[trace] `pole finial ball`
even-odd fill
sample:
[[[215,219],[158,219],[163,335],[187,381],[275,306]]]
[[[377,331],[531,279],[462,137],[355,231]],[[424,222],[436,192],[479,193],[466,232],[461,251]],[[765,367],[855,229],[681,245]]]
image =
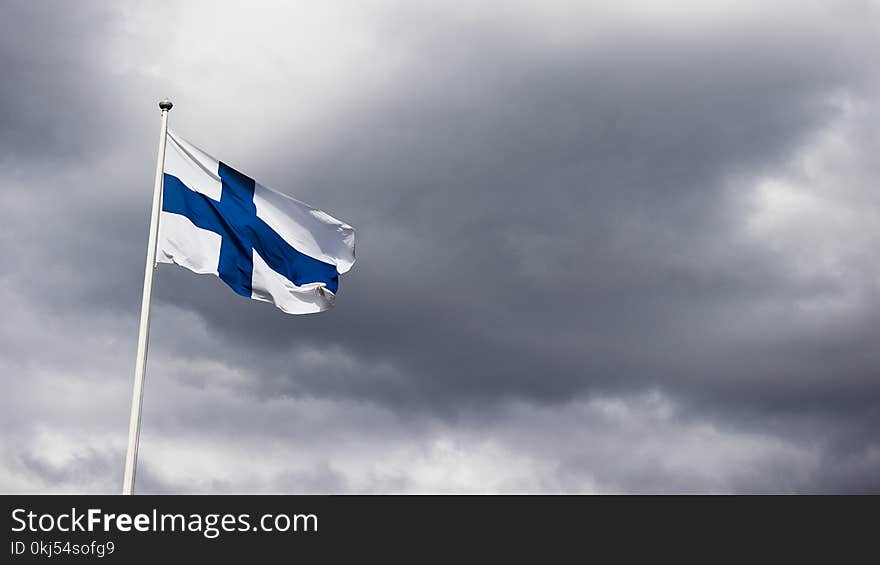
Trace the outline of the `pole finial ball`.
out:
[[[166,111],[171,109],[173,105],[171,101],[169,99],[165,98],[159,102],[159,108],[162,110]]]

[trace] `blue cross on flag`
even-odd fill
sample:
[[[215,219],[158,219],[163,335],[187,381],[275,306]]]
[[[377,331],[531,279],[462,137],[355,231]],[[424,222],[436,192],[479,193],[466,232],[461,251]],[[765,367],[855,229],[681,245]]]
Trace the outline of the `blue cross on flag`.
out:
[[[295,314],[319,312],[332,307],[339,284],[339,275],[348,271],[354,263],[355,234],[353,227],[299,201],[261,185],[245,175],[205,153],[169,130],[164,167],[162,203],[156,261],[177,264],[197,273],[216,275],[240,295],[272,303],[285,312]]]

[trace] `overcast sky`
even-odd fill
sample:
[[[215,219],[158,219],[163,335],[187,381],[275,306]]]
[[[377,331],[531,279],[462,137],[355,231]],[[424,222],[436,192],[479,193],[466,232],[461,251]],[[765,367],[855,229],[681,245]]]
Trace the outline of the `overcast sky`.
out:
[[[591,2],[247,2],[14,2],[0,0],[0,244],[0,492],[120,492],[159,123],[158,99],[171,97],[170,124],[180,135],[261,182],[327,211],[358,229],[357,265],[342,280],[336,308],[320,315],[294,316],[237,295],[216,278],[161,264],[156,279],[136,490],[155,493],[592,492],[880,492],[880,3],[871,1]]]

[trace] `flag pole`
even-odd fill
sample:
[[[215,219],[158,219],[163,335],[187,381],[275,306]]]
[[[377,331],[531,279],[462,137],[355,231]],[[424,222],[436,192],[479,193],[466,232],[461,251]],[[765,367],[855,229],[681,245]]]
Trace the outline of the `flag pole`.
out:
[[[172,107],[172,102],[166,98],[158,103],[161,113],[161,130],[152,204],[151,219],[146,260],[142,302],[134,380],[132,394],[128,441],[124,472],[123,495],[131,495],[134,491],[135,477],[140,429],[141,412],[148,345],[150,314],[153,274],[156,267],[156,252],[163,183],[163,172],[167,131],[168,113]]]

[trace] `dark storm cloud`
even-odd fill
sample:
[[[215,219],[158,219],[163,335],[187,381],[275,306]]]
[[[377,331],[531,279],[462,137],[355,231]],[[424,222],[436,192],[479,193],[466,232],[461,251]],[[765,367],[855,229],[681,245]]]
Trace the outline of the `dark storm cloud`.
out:
[[[34,3],[28,2],[4,1],[0,40],[0,61],[4,74],[0,92],[6,108],[0,120],[0,128],[3,132],[0,148],[4,159],[28,160],[37,159],[47,166],[59,161],[82,156],[84,150],[93,151],[94,146],[113,126],[113,120],[119,119],[117,77],[108,76],[104,64],[112,50],[112,41],[123,33],[117,27],[121,13],[113,4],[87,1],[77,3],[75,9],[67,3],[59,1]]]
[[[285,128],[284,101],[301,93],[301,83],[280,82],[271,58],[287,52],[275,38],[246,68],[225,64],[218,44],[209,64],[247,75],[251,105],[239,105],[239,90],[198,92],[169,63],[154,80],[152,48],[172,44],[174,26],[211,36],[180,17],[159,37],[131,30],[156,15],[97,4],[67,18],[68,9],[9,5],[2,56],[4,98],[14,102],[3,124],[5,227],[2,240],[20,250],[3,273],[5,297],[16,301],[2,354],[5,371],[51,383],[67,371],[88,383],[89,349],[103,353],[99,372],[115,404],[110,425],[82,424],[105,438],[109,425],[122,427],[135,331],[156,125],[147,110],[160,95],[183,96],[170,117],[180,133],[270,185],[329,211],[358,228],[358,264],[343,280],[337,309],[323,315],[293,318],[236,296],[217,280],[164,266],[158,271],[151,354],[152,389],[146,394],[142,484],[148,491],[330,491],[436,490],[777,491],[873,491],[878,489],[878,306],[874,262],[843,264],[865,287],[842,315],[799,307],[850,296],[851,281],[827,276],[817,255],[801,269],[789,242],[818,237],[809,229],[763,239],[752,234],[756,187],[769,178],[787,178],[799,156],[850,115],[840,96],[868,105],[867,116],[876,121],[876,78],[864,61],[876,43],[877,13],[871,6],[792,18],[785,28],[770,23],[795,12],[778,9],[696,21],[597,16],[604,26],[575,6],[518,6],[507,15],[378,6],[365,27],[376,26],[383,41],[370,53],[384,78],[338,102],[316,126]],[[256,444],[274,438],[297,445],[314,465],[286,468],[281,455],[268,456],[258,480],[219,476],[196,485],[187,473],[168,468],[177,436],[222,459],[224,436]],[[90,448],[73,452],[68,470],[24,448],[11,450],[15,472],[74,489],[97,471],[112,488],[115,471]],[[394,461],[415,457],[428,463],[409,474],[371,464],[358,443]],[[523,474],[489,478],[483,451],[500,459],[523,457]],[[429,468],[461,460],[475,471],[438,480]],[[281,410],[260,411],[285,401],[317,412],[301,421]],[[239,108],[235,123],[200,113],[201,105]],[[176,61],[197,81],[215,76],[196,62]],[[864,132],[845,130],[854,149],[873,146]],[[102,111],[71,111],[69,100],[95,100]],[[848,205],[852,199],[813,186],[812,191]],[[69,344],[56,349],[39,339],[41,331]],[[566,20],[583,21],[583,31],[564,33]],[[618,451],[621,442],[637,446],[641,456]],[[282,112],[274,126],[265,109]],[[29,431],[52,444],[52,434]]]
[[[508,392],[560,399],[592,385],[630,387],[656,378],[659,356],[689,356],[681,337],[700,340],[731,309],[759,294],[790,293],[790,284],[759,251],[743,247],[730,232],[742,211],[725,177],[738,172],[747,181],[786,157],[815,129],[835,117],[826,97],[840,86],[860,82],[849,53],[830,52],[807,35],[771,49],[770,38],[759,35],[742,40],[737,31],[723,43],[709,43],[701,51],[684,41],[645,41],[609,52],[513,49],[516,37],[478,41],[479,59],[463,47],[448,56],[444,45],[414,45],[420,63],[405,72],[404,85],[377,102],[360,107],[317,161],[277,174],[325,199],[344,218],[360,217],[360,263],[342,289],[348,306],[298,329],[267,309],[257,329],[242,337],[235,322],[251,312],[249,303],[217,310],[215,296],[205,297],[199,311],[247,351],[303,340],[344,344],[362,358],[407,363],[406,383],[367,382],[316,375],[312,387],[353,386],[358,393],[386,398],[405,387],[437,408],[438,394],[454,403],[476,398],[480,403]],[[302,387],[302,375],[294,380],[260,380],[260,384]],[[192,303],[170,297],[180,286],[169,283],[162,292],[177,304]],[[704,76],[716,64],[726,72]]]

